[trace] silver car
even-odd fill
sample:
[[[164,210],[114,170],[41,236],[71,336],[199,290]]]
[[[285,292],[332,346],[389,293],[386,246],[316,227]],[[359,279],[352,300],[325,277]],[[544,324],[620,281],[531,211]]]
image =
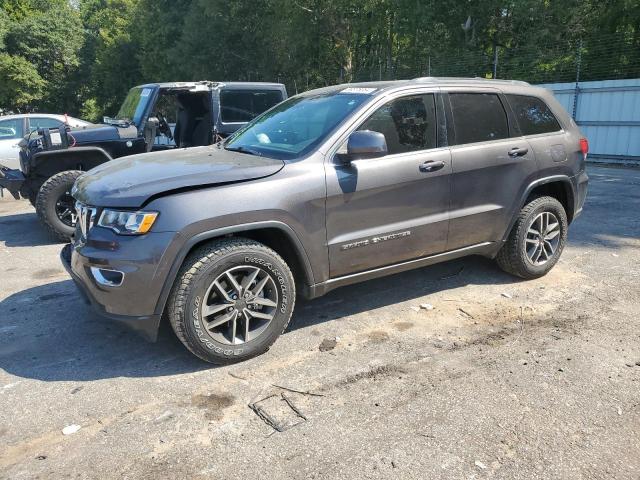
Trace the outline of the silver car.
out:
[[[62,123],[66,123],[72,127],[78,127],[90,125],[90,123],[77,118],[54,114],[24,114],[0,116],[0,163],[8,168],[19,169],[19,143],[22,138],[32,132],[40,128],[54,128],[58,126]]]

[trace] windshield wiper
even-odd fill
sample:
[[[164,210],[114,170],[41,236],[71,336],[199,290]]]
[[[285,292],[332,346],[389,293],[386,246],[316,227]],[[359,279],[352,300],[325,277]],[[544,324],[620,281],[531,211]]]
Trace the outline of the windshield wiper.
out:
[[[224,147],[226,150],[231,151],[242,153],[251,154],[249,155],[263,156],[260,152],[255,150],[249,149],[243,146],[240,146],[236,147]]]

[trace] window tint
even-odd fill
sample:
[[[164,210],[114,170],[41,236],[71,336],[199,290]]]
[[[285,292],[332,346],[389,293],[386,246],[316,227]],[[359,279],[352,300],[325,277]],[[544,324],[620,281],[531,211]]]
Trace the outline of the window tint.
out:
[[[56,128],[60,126],[63,122],[59,120],[51,118],[38,117],[34,118],[29,118],[29,130],[32,132],[40,128]]]
[[[264,90],[260,91],[254,90],[222,90],[220,94],[221,114],[221,118],[222,122],[248,122],[273,106],[282,101],[282,93],[277,90]]]
[[[366,120],[359,130],[369,130],[385,134],[389,154],[394,154],[427,149],[436,147],[436,124],[435,103],[434,94],[403,97],[392,101],[382,106]]]
[[[501,139],[509,137],[507,117],[504,109],[497,94],[477,93],[450,93],[450,97],[455,131],[456,144],[463,144]]]
[[[528,135],[560,131],[561,128],[557,120],[546,104],[540,99],[535,97],[520,95],[507,95],[508,100],[511,105],[516,116],[523,135]]]
[[[18,139],[23,137],[23,120],[19,118],[20,119],[12,119],[0,121],[0,140]]]

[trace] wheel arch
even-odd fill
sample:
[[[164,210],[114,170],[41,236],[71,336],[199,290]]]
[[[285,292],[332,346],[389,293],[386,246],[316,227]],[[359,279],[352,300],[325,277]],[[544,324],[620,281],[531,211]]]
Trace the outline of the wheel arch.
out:
[[[29,176],[43,177],[48,178],[63,171],[70,170],[79,170],[86,171],[113,159],[107,151],[99,147],[77,147],[68,149],[47,151],[40,152],[34,155],[32,162],[33,166],[29,172]]]
[[[297,284],[302,286],[302,293],[306,296],[309,286],[314,284],[314,278],[312,268],[307,254],[302,243],[292,228],[282,222],[272,221],[265,221],[238,225],[202,232],[193,236],[186,241],[175,257],[165,281],[157,304],[155,313],[162,314],[179,270],[189,253],[203,244],[219,238],[226,237],[240,236],[257,241],[272,249],[282,257],[291,269]]]
[[[565,175],[557,175],[539,179],[531,183],[525,190],[521,198],[518,206],[503,237],[503,243],[507,239],[513,227],[522,208],[530,201],[534,198],[541,196],[550,196],[557,199],[563,206],[567,215],[568,222],[571,223],[575,213],[575,194],[573,185],[570,178]]]

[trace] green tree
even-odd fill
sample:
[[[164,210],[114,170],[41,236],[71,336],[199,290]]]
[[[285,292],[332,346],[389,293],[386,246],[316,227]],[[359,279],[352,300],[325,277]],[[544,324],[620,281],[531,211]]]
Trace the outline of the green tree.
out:
[[[43,90],[46,83],[40,76],[35,67],[22,57],[9,55],[5,53],[0,53],[0,109],[20,111],[26,110],[30,106],[36,101],[42,98]]]

